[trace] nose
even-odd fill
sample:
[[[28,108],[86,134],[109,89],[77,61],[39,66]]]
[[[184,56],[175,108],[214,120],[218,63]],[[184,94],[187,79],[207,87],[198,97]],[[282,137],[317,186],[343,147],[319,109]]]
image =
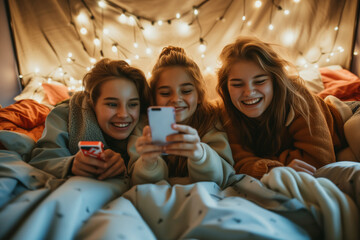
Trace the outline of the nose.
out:
[[[179,93],[174,93],[171,99],[172,102],[176,103],[177,102],[181,102],[182,100],[182,95]]]
[[[255,94],[256,93],[255,89],[256,90],[254,86],[250,84],[246,84],[245,87],[244,92],[245,96],[251,96]]]
[[[128,112],[126,106],[120,105],[117,109],[117,116],[121,118],[126,118],[128,116]]]

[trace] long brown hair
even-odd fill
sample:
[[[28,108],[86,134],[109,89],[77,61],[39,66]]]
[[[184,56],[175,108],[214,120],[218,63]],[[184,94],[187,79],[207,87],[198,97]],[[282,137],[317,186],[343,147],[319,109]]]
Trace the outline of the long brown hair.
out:
[[[189,77],[193,80],[198,96],[198,105],[193,115],[187,120],[185,124],[189,125],[197,130],[200,138],[201,138],[212,128],[213,128],[218,117],[218,108],[209,101],[205,82],[198,65],[191,59],[187,56],[183,48],[171,46],[163,48],[156,63],[153,68],[152,72],[152,76],[150,79],[150,88],[154,102],[156,98],[156,88],[161,75],[168,68],[177,66],[182,67]],[[176,169],[174,174],[177,176],[183,176],[187,175],[187,164],[186,159],[177,158],[177,162],[169,163],[169,171]]]
[[[101,85],[105,82],[109,80],[116,78],[125,78],[133,82],[137,89],[140,99],[140,113],[146,114],[147,110],[147,107],[151,105],[152,101],[151,96],[150,89],[145,76],[143,72],[139,69],[131,66],[126,62],[122,60],[112,60],[105,58],[95,64],[95,66],[84,77],[83,81],[84,91],[88,99],[90,106],[95,106],[96,103],[100,94]]]
[[[277,54],[269,43],[265,43],[254,37],[240,37],[234,42],[224,47],[220,55],[222,65],[218,71],[218,78],[217,91],[221,97],[224,103],[225,109],[229,117],[229,121],[224,124],[235,132],[243,147],[252,151],[259,156],[264,157],[274,156],[281,148],[281,134],[285,127],[285,122],[290,108],[294,109],[296,114],[300,114],[306,121],[310,131],[310,117],[309,106],[304,97],[305,96],[311,97],[311,93],[306,88],[298,76],[290,76],[286,68],[292,65]],[[249,118],[239,111],[233,104],[230,97],[227,85],[229,72],[233,64],[240,60],[245,60],[252,61],[257,64],[271,76],[273,85],[273,98],[269,106],[265,111],[260,118],[256,119]]]

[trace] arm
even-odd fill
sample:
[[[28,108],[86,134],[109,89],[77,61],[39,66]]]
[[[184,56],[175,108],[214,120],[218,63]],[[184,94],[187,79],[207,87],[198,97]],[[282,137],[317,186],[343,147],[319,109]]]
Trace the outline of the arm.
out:
[[[217,124],[216,128],[211,129],[208,133],[204,135],[202,139],[200,144],[204,151],[202,158],[198,161],[192,161],[188,158],[187,162],[188,166],[189,175],[192,182],[205,181],[213,181],[222,187],[226,186],[229,177],[235,173],[233,166],[234,162],[232,157],[232,153],[230,147],[227,136],[225,132],[221,130],[220,124]]]
[[[69,110],[68,105],[63,104],[53,109],[47,117],[44,130],[42,136],[36,144],[32,152],[31,157],[30,164],[35,167],[43,170],[59,178],[65,178],[70,172],[72,161],[74,157],[70,152],[68,148],[68,144],[69,136],[67,126],[68,128],[68,116]]]

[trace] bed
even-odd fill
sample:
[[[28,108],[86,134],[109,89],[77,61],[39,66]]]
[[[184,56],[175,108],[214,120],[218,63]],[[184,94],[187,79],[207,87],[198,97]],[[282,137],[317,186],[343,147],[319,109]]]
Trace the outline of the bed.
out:
[[[157,17],[160,11],[147,1],[132,2],[128,1],[31,1],[8,1],[21,74],[18,80],[24,90],[13,99],[16,103],[0,108],[0,239],[246,239],[359,239],[360,179],[358,162],[338,162],[319,169],[314,177],[295,172],[289,168],[276,168],[259,180],[246,175],[233,175],[227,187],[222,188],[211,182],[202,182],[186,185],[171,185],[164,180],[157,183],[132,186],[129,179],[123,176],[102,181],[76,176],[60,179],[28,164],[32,148],[43,132],[46,116],[56,104],[69,98],[76,91],[82,90],[81,77],[91,66],[93,60],[105,56],[127,60],[148,72],[159,48],[168,44],[182,45],[199,64],[207,81],[210,94],[214,98],[216,56],[224,45],[240,34],[250,34],[286,45],[275,32],[265,32],[269,22],[262,17],[266,14],[274,25],[282,23],[285,10],[289,9],[295,16],[285,24],[296,24],[299,18],[304,22],[291,45],[290,58],[297,67],[308,88],[323,98],[333,95],[344,101],[360,100],[360,78],[350,70],[354,42],[357,1],[324,1],[323,5],[309,0],[297,5],[299,1],[265,1],[259,10],[253,10],[248,1],[189,1],[180,6],[171,1],[157,0],[153,4],[161,5],[162,29]],[[168,31],[172,27],[177,26],[177,18],[163,13],[181,12],[180,20],[186,21],[193,31],[180,36]],[[110,32],[110,37],[105,38],[106,32],[100,33],[103,26],[114,22],[113,18],[117,18],[120,35]],[[140,33],[139,29],[154,26],[160,29],[161,40]],[[107,50],[91,43],[97,35],[108,46]],[[79,17],[84,11],[91,21],[79,23]],[[197,48],[200,43],[207,45],[207,52],[199,53]],[[121,12],[128,20],[135,16],[135,26],[121,18]],[[198,19],[189,13],[189,9],[201,11]],[[337,34],[327,33],[326,29],[332,29],[334,25],[338,27]],[[80,34],[81,26],[91,30],[85,35]],[[152,46],[152,53],[145,52],[145,45]],[[135,49],[141,49],[144,53],[137,55]],[[345,53],[339,50],[338,46],[345,48]],[[135,48],[134,43],[139,43],[139,48]],[[311,29],[316,26],[317,32]]]

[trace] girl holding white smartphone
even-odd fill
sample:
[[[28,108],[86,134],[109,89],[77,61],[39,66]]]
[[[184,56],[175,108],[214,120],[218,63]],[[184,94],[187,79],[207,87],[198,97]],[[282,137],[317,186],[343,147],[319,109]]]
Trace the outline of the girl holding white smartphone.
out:
[[[172,129],[177,132],[166,136],[166,144],[159,144],[152,139],[152,129],[147,125],[143,130],[143,135],[136,140],[136,149],[141,158],[129,162],[129,170],[133,184],[152,183],[165,179],[171,184],[178,183],[186,184],[201,181],[213,181],[222,187],[226,186],[229,177],[234,174],[232,153],[225,133],[222,129],[219,119],[217,106],[210,103],[206,95],[206,86],[199,68],[195,62],[188,57],[182,48],[170,46],[163,49],[156,64],[153,68],[150,86],[153,98],[157,106],[172,106],[175,110],[175,124],[172,124]]]

